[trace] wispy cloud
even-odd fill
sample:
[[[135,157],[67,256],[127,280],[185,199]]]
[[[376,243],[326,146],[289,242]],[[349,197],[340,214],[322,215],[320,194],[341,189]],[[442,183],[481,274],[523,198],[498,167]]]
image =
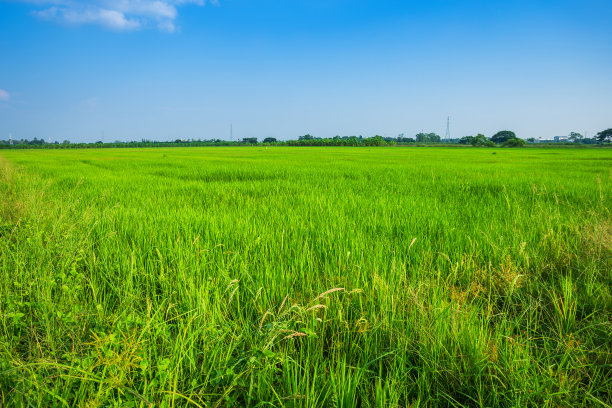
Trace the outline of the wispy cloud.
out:
[[[10,95],[6,90],[2,89],[0,89],[0,101],[8,101],[10,99]]]
[[[204,6],[207,1],[203,0],[90,0],[86,1],[66,0],[19,0],[22,2],[29,3],[37,8],[32,13],[39,18],[74,25],[95,24],[110,29],[120,31],[129,31],[154,27],[165,32],[174,32],[176,28],[176,22],[179,7],[189,5]],[[218,4],[218,0],[207,0],[212,4]]]

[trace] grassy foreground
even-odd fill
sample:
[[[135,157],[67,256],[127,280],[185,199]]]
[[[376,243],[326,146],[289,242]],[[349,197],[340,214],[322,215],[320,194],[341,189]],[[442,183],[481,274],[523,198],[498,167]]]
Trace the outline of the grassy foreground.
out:
[[[612,220],[612,150],[512,150],[421,148],[197,148],[54,151],[3,151],[0,156],[0,406],[192,407],[396,407],[403,406],[604,407],[612,405]]]

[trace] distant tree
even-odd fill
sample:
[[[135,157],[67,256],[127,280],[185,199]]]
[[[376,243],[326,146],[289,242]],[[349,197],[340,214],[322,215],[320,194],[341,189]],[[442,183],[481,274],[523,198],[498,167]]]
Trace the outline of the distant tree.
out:
[[[497,144],[501,144],[511,139],[515,139],[517,138],[515,133],[511,131],[505,130],[498,132],[493,136],[491,138],[492,141]]]
[[[478,135],[474,137],[472,141],[472,145],[475,146],[486,146],[489,141],[484,134],[476,134]]]
[[[478,134],[477,136],[466,136],[459,139],[458,143],[460,144],[476,146],[490,146],[495,144],[489,140],[486,136],[482,134]]]
[[[69,140],[65,140],[61,143],[65,145],[69,145],[70,143],[70,141]]]
[[[598,133],[596,137],[599,142],[612,142],[612,128],[608,128],[610,129],[607,129]]]
[[[535,143],[535,138],[531,137],[532,138],[528,138],[527,141],[527,142],[531,143]]]
[[[315,138],[311,135],[309,134],[305,134],[307,135],[299,136],[298,140],[312,140]]]
[[[470,145],[472,144],[473,136],[465,136],[461,138],[460,138],[458,142],[459,144],[466,145]]]
[[[510,138],[512,139],[509,139],[503,143],[502,144],[503,147],[524,147],[526,143],[526,141],[522,139],[514,138]]]
[[[473,136],[470,140],[470,144],[473,146],[481,146],[485,144],[488,140],[485,136],[481,134],[477,134],[477,136]]]
[[[421,143],[439,143],[441,139],[440,136],[434,133],[419,133],[415,136],[416,138],[416,142]]]
[[[257,144],[258,141],[257,138],[253,137],[249,138],[243,138],[242,141],[243,143],[248,144]]]
[[[378,135],[376,135],[373,137],[364,139],[364,145],[369,146],[381,146],[385,144],[385,141],[382,136]]]
[[[268,137],[263,140],[263,143],[276,143],[277,141],[277,139],[273,137]]]
[[[408,138],[404,136],[404,133],[400,133],[396,139],[397,144],[398,143],[414,143],[416,139],[412,138]]]
[[[570,132],[570,133],[568,137],[569,141],[576,143],[578,143],[583,139],[583,135],[577,132]]]

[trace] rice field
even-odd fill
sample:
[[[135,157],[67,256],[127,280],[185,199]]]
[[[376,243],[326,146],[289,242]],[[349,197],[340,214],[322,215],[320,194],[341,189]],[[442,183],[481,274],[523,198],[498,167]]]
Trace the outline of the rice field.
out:
[[[355,148],[221,147],[188,148],[1,151],[0,156],[0,407],[609,407],[612,403],[612,149]]]

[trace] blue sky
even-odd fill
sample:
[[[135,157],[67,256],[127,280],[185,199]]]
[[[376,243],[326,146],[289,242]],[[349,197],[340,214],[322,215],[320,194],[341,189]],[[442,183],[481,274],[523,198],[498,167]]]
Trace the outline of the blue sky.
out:
[[[232,123],[235,140],[244,137],[295,138],[308,132],[316,136],[359,135],[412,136],[419,131],[434,131],[444,136],[447,115],[451,117],[451,137],[482,133],[490,136],[500,129],[514,130],[519,137],[550,137],[576,131],[590,135],[612,126],[612,0],[410,1],[388,0],[224,0],[212,1],[184,0],[38,0],[16,1],[0,0],[0,138],[38,138],[73,141],[210,138],[229,139]]]

